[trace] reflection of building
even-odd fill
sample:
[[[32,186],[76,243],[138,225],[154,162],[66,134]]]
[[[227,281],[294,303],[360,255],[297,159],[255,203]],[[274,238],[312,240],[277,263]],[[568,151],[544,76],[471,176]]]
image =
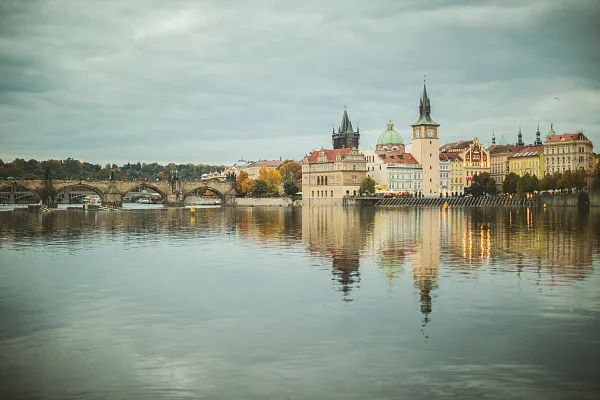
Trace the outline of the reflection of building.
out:
[[[366,157],[356,149],[343,148],[341,149],[326,149],[316,150],[306,156],[302,165],[302,194],[304,200],[321,199],[341,199],[345,196],[350,195],[357,195],[361,184],[366,175]]]
[[[552,128],[544,142],[545,166],[545,172],[549,174],[558,173],[562,173],[566,171],[574,171],[582,169],[588,172],[593,172],[593,143],[582,133],[568,133],[557,135]]]
[[[370,209],[344,208],[338,207],[304,207],[302,211],[302,240],[309,251],[331,259],[332,265],[332,272],[335,278],[336,285],[347,297],[360,279],[359,267],[360,259],[360,252],[365,246],[368,228],[371,224],[374,210]]]
[[[440,245],[442,211],[435,209],[418,209],[414,211],[416,220],[416,224],[420,229],[420,237],[414,253],[412,255],[412,269],[414,284],[419,291],[420,303],[420,309],[424,316],[424,323],[429,322],[429,315],[432,311],[432,305],[431,290],[437,288],[440,262]]]

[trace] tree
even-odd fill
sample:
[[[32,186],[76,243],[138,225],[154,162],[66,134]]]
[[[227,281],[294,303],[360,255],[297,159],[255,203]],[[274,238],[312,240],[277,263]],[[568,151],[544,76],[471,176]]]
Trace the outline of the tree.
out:
[[[520,179],[518,175],[514,173],[510,172],[506,177],[503,183],[503,192],[506,193],[510,193],[512,194],[517,192],[517,185]]]
[[[572,174],[572,186],[578,189],[578,190],[582,189],[587,186],[587,184],[586,173],[584,169],[580,169],[578,170]]]
[[[271,168],[261,167],[259,171],[259,179],[263,181],[267,184],[269,195],[275,195],[279,194],[279,189],[281,181],[281,175],[279,171]]]
[[[474,197],[478,197],[484,194],[488,194],[493,195],[497,193],[496,184],[494,180],[489,173],[484,172],[477,175],[473,178],[473,182],[471,186],[471,190]]]
[[[284,190],[284,193],[289,196],[294,196],[297,192],[298,194],[299,189],[294,180],[293,179],[289,179],[284,182],[283,186]]]
[[[264,197],[270,195],[272,193],[267,182],[261,179],[255,179],[254,182],[251,192],[252,196],[257,197]]]
[[[302,168],[300,164],[292,160],[286,160],[276,169],[279,171],[283,181],[290,179],[295,180],[297,184],[301,181],[302,173]]]
[[[592,186],[594,190],[600,190],[600,164],[596,169],[593,176],[593,186]]]
[[[244,196],[251,192],[253,188],[253,182],[249,177],[247,172],[246,171],[242,171],[237,175],[236,182],[236,189],[238,193],[242,196]]]
[[[359,193],[366,193],[371,194],[375,193],[375,187],[376,183],[371,177],[367,176],[368,177],[365,177],[361,183],[359,190]]]

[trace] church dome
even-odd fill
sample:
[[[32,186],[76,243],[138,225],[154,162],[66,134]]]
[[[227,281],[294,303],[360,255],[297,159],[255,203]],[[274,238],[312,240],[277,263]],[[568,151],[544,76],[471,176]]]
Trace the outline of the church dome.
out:
[[[386,130],[381,133],[379,137],[377,142],[377,146],[392,145],[403,145],[403,141],[400,134],[394,130],[394,126],[392,122],[388,122]]]

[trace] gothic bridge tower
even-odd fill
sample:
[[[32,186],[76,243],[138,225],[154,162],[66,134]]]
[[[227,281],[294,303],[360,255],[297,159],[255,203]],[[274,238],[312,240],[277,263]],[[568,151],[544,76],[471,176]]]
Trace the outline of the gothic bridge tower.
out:
[[[333,129],[332,134],[333,149],[350,148],[359,148],[359,140],[360,136],[358,126],[356,131],[353,130],[352,124],[349,118],[346,110],[345,110],[337,133]]]

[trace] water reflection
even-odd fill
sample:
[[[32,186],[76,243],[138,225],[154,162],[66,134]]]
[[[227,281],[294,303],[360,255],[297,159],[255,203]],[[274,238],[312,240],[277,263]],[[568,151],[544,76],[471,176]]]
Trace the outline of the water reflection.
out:
[[[509,398],[546,398],[545,387],[553,385],[557,398],[581,398],[597,389],[595,361],[600,353],[597,338],[600,311],[598,261],[600,237],[600,212],[558,209],[386,209],[317,207],[313,208],[199,208],[195,214],[185,209],[126,210],[117,212],[60,211],[55,213],[0,212],[0,398],[57,398],[84,397],[98,387],[106,388],[106,397],[275,398],[410,398],[463,397],[461,389],[476,386],[476,397],[486,397],[492,387]],[[38,386],[13,385],[21,376],[41,376]],[[120,382],[116,389],[104,384],[109,380]]]

